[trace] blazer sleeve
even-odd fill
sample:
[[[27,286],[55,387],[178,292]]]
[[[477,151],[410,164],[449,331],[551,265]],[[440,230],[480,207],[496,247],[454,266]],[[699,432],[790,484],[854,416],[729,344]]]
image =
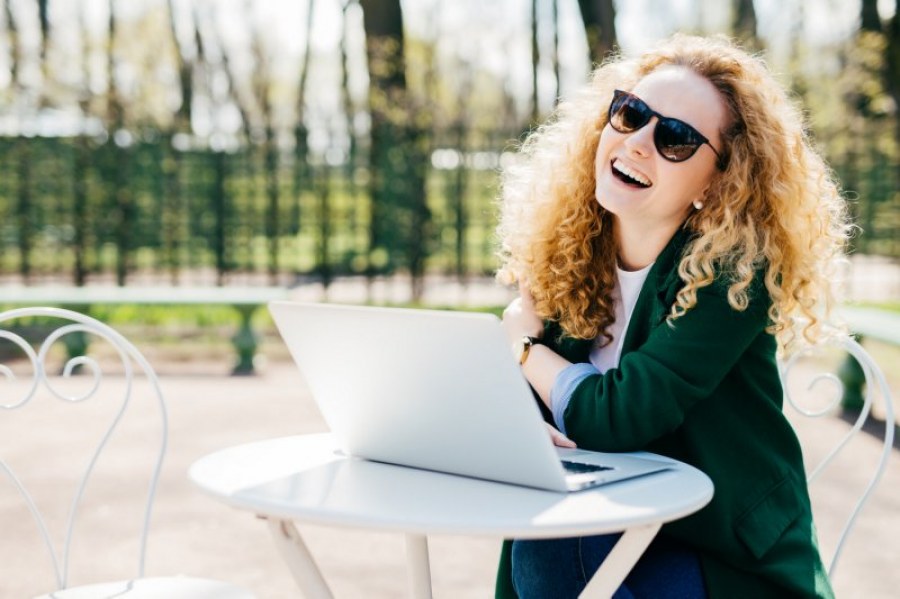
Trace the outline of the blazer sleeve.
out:
[[[748,308],[743,311],[734,310],[727,302],[727,286],[718,282],[698,290],[698,300],[693,309],[671,323],[664,320],[651,330],[646,341],[634,350],[622,356],[618,367],[600,375],[589,376],[576,387],[564,415],[566,434],[581,447],[600,451],[631,451],[645,448],[647,444],[674,430],[681,424],[688,410],[712,394],[759,335],[766,335],[768,295],[756,285]]]

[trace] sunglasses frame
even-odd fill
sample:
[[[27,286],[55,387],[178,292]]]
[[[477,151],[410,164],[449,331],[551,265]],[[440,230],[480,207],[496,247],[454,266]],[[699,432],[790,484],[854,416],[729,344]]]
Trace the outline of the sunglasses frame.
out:
[[[639,97],[629,92],[616,89],[608,110],[608,123],[616,131],[623,134],[632,133],[639,130],[648,124],[654,116],[658,119],[654,129],[654,145],[657,151],[665,160],[676,163],[687,161],[693,156],[702,145],[708,145],[717,157],[717,166],[720,170],[724,170],[724,160],[722,156],[703,134],[698,131],[692,126],[682,120],[671,117],[667,117],[652,109]],[[659,137],[659,126],[666,123],[674,123],[689,130],[700,141],[687,157],[681,159],[672,158],[664,154]],[[618,108],[630,101],[634,109],[640,111],[642,118],[647,117],[639,126],[629,130],[624,130],[617,128],[613,121],[614,108]]]

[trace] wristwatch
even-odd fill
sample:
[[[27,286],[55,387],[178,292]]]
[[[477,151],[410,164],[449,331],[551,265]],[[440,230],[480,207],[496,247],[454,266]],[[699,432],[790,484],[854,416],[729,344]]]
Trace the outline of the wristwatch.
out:
[[[525,335],[513,344],[513,352],[517,359],[520,365],[523,365],[527,359],[532,346],[542,344],[542,340],[538,337],[530,336]]]

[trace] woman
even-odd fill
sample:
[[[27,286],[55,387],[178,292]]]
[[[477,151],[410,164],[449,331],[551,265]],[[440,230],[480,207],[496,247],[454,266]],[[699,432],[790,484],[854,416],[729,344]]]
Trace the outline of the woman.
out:
[[[829,170],[803,133],[801,115],[762,62],[723,40],[678,35],[636,59],[612,61],[595,70],[590,85],[526,140],[516,163],[503,174],[501,281],[518,281],[521,295],[503,314],[509,340],[519,345],[523,371],[558,430],[551,432],[555,443],[602,451],[650,450],[692,464],[710,476],[716,488],[712,502],[694,515],[664,526],[615,597],[829,597],[833,595],[818,553],[799,443],[781,411],[782,394],[775,353],[820,336],[831,299],[830,282],[847,234],[845,208]],[[609,536],[504,543],[496,596],[575,597],[617,540]]]

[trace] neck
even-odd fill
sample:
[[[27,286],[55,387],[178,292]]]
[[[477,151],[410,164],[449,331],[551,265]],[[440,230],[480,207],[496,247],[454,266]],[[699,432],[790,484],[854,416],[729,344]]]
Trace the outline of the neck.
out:
[[[638,226],[623,224],[620,219],[614,219],[617,245],[617,252],[619,264],[622,269],[628,271],[636,271],[644,268],[654,262],[678,229],[678,226],[661,227],[648,229],[646,223],[642,223]]]

